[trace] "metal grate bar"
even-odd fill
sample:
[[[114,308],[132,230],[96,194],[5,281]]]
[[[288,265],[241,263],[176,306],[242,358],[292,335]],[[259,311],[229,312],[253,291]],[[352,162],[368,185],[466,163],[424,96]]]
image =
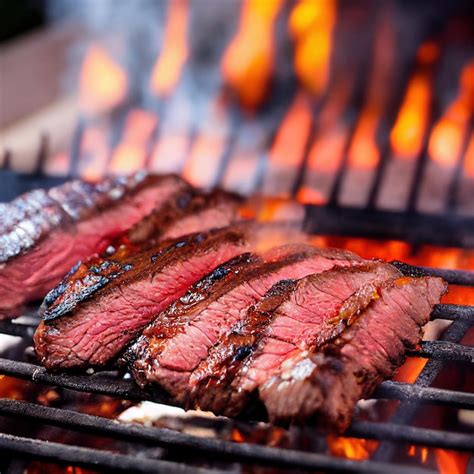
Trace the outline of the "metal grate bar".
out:
[[[108,377],[104,374],[99,373],[95,375],[77,375],[48,373],[45,368],[24,362],[12,361],[8,359],[0,359],[0,373],[11,376],[39,383],[54,385],[73,390],[113,396],[134,401],[153,400],[159,403],[174,404],[165,393],[153,392],[153,396],[135,385],[132,381]],[[465,408],[474,408],[474,394],[439,389],[385,381],[378,388],[374,398],[391,398],[411,400],[419,402],[445,405],[451,401]]]
[[[426,473],[431,471],[421,470],[392,464],[350,461],[321,454],[317,454],[287,449],[273,448],[245,443],[237,443],[206,438],[201,438],[161,428],[147,427],[136,424],[122,424],[103,418],[67,410],[45,407],[23,402],[7,400],[0,400],[0,413],[40,421],[47,424],[77,431],[106,436],[116,439],[134,442],[140,441],[144,443],[167,448],[185,448],[200,455],[204,453],[213,455],[218,459],[256,463],[273,467],[313,470],[325,469],[326,471],[345,472],[386,472]],[[0,435],[0,449],[2,448],[3,438],[10,435]],[[171,467],[176,467],[174,463],[166,462]],[[468,440],[461,439],[461,443],[468,443]],[[22,440],[33,441],[26,438]],[[49,445],[56,443],[43,443]],[[90,454],[95,457],[95,452]],[[78,464],[75,459],[73,464]],[[100,452],[95,450],[89,451]]]
[[[391,381],[385,381],[379,385],[372,397],[384,399],[409,400],[414,402],[427,404],[446,405],[456,408],[474,409],[474,393],[461,392],[444,389],[429,387],[423,387],[418,385]]]
[[[77,466],[94,469],[103,468],[117,472],[157,473],[158,472],[191,474],[195,473],[206,474],[215,474],[220,471],[201,469],[176,463],[148,458],[127,455],[94,449],[61,444],[0,433],[0,452],[18,456],[64,464],[73,464]]]
[[[425,357],[431,360],[441,361],[462,362],[474,363],[474,347],[466,346],[451,342],[445,341],[422,341],[420,350],[408,351],[406,355],[417,357]]]
[[[420,373],[415,383],[415,386],[422,387],[426,387],[432,384],[445,365],[445,361],[441,359],[430,359],[423,369]],[[415,401],[408,400],[401,403],[391,421],[396,424],[405,425],[416,416],[418,405]],[[460,341],[470,326],[469,322],[463,321],[454,321],[445,332],[438,342],[445,342],[450,343]],[[391,459],[394,456],[397,446],[390,442],[382,444],[374,455],[374,459],[379,460]]]
[[[351,437],[366,438],[370,438],[380,440],[388,440],[412,444],[417,444],[427,446],[469,451],[474,451],[474,437],[469,434],[444,431],[409,426],[392,423],[379,423],[364,421],[354,422],[346,435]]]

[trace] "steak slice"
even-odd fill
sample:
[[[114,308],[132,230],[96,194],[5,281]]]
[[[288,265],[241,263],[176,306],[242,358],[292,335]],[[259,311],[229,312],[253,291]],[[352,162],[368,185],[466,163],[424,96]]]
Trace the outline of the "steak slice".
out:
[[[189,287],[221,263],[252,248],[254,243],[272,228],[252,223],[243,223],[232,227],[194,234],[176,241],[158,244],[138,253],[127,254],[126,249],[123,256],[116,252],[113,260],[103,259],[91,263],[77,266],[65,280],[46,297],[42,307],[43,320],[35,333],[35,348],[40,361],[48,368],[79,368],[104,365],[112,359],[151,321],[154,316],[184,294]]]
[[[193,386],[194,404],[202,409],[229,416],[237,416],[245,409],[257,388],[268,379],[279,372],[281,365],[295,354],[310,346],[319,345],[329,338],[346,319],[338,317],[334,324],[335,317],[351,309],[342,303],[355,293],[355,304],[362,306],[381,282],[399,277],[399,271],[391,265],[375,261],[346,268],[338,268],[304,278],[298,281],[289,280],[278,283],[255,305],[246,314],[220,341],[212,350],[209,357],[194,372],[190,380]]]
[[[243,201],[241,196],[221,190],[215,190],[208,194],[203,194],[190,188],[181,190],[143,219],[131,229],[127,234],[128,241],[133,244],[139,244],[150,239],[159,240],[174,239],[192,233],[229,225],[239,220],[239,208]]]
[[[428,320],[434,305],[439,303],[441,296],[446,292],[447,286],[443,280],[431,277],[415,278],[403,277],[383,285],[373,296],[373,301],[361,312],[356,305],[344,317],[347,322],[341,326],[337,336],[317,351],[302,351],[286,364],[281,373],[260,386],[259,393],[271,420],[276,422],[305,421],[311,420],[325,427],[341,431],[348,427],[357,401],[361,398],[368,397],[381,381],[391,377],[404,360],[406,350],[414,349],[421,340],[423,326]]]
[[[128,178],[108,178],[96,185],[76,180],[48,190],[36,190],[21,196],[8,204],[0,204],[0,318],[14,316],[20,311],[23,304],[43,297],[50,289],[54,287],[77,261],[104,250],[110,241],[134,225],[179,189],[187,187],[184,181],[175,176],[154,176],[138,173]]]
[[[300,278],[309,274],[323,271],[337,264],[346,265],[360,262],[360,258],[351,253],[328,249],[317,249],[308,245],[296,244],[275,249],[262,255],[263,263],[254,257],[255,264],[228,273],[224,279],[214,281],[212,287],[207,287],[204,295],[201,290],[201,281],[187,293],[184,297],[158,316],[150,326],[145,329],[133,348],[134,356],[132,370],[136,380],[143,387],[149,384],[158,384],[180,403],[187,404],[190,391],[189,379],[193,371],[208,355],[210,349],[229,329],[244,317],[247,309],[262,297],[271,286],[283,278]]]

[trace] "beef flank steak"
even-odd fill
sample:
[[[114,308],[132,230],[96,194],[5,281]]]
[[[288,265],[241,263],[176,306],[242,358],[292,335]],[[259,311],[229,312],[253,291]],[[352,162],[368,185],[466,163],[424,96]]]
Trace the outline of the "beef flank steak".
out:
[[[369,396],[380,382],[392,376],[405,359],[405,352],[416,347],[422,337],[422,327],[428,320],[434,305],[439,303],[440,297],[446,292],[447,286],[441,279],[429,277],[417,278],[402,277],[383,284],[373,296],[372,300],[362,312],[356,303],[348,305],[339,317],[344,323],[338,326],[332,338],[320,347],[298,352],[281,366],[280,373],[259,386],[258,391],[272,422],[315,422],[322,426],[341,432],[348,427],[356,404],[359,399]]]
[[[206,360],[211,349],[232,327],[240,322],[245,315],[248,308],[259,300],[272,285],[283,279],[290,278],[299,278],[326,270],[336,265],[347,265],[360,264],[363,260],[351,253],[332,249],[318,249],[308,245],[296,244],[282,247],[263,254],[261,260],[252,256],[254,264],[243,267],[239,264],[234,270],[221,279],[214,279],[211,287],[207,283],[199,282],[182,298],[165,311],[157,316],[153,323],[147,328],[127,356],[133,361],[132,370],[136,380],[142,386],[157,384],[168,391],[175,400],[183,404],[190,403],[187,399],[190,392],[189,378],[197,367]]]
[[[35,334],[35,348],[40,361],[48,368],[82,368],[105,365],[126,347],[156,315],[185,293],[188,288],[220,264],[240,254],[250,250],[262,240],[268,240],[278,226],[264,226],[250,222],[243,222],[230,227],[192,234],[173,241],[166,241],[146,247],[142,252],[130,252],[123,246],[110,258],[97,258],[76,266],[64,280],[46,296],[41,309],[42,320]]]
[[[76,180],[48,190],[36,190],[21,196],[7,204],[0,204],[0,319],[17,315],[23,304],[41,298],[54,287],[76,262],[105,249],[112,240],[133,226],[177,191],[187,187],[186,183],[176,176],[155,176],[137,173],[127,178],[107,178],[96,185]]]
[[[127,232],[127,240],[132,244],[140,244],[151,239],[156,241],[177,238],[190,233],[199,232],[213,228],[227,226],[239,220],[239,208],[242,203],[242,198],[238,195],[221,190],[215,190],[208,194],[204,194],[191,188],[180,190],[160,206],[155,208],[152,213],[147,216]]]
[[[401,276],[397,269],[390,264],[374,261],[346,268],[338,268],[295,281],[287,280],[276,285],[254,306],[247,313],[214,347],[209,357],[192,373],[191,382],[194,404],[204,409],[229,416],[237,416],[245,409],[256,389],[271,377],[279,372],[280,366],[295,353],[317,341],[321,342],[330,337],[337,326],[332,323],[341,311],[347,311],[342,305],[352,296],[359,308],[363,308],[375,290],[381,283]]]

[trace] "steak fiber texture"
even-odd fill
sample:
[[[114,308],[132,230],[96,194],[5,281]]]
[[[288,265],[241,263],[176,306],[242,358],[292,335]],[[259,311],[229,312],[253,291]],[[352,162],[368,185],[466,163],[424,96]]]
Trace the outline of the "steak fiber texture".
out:
[[[133,226],[177,191],[188,186],[177,176],[155,176],[138,173],[127,178],[107,178],[97,184],[90,184],[79,180],[71,181],[49,190],[36,190],[21,196],[7,204],[0,204],[0,318],[10,317],[18,314],[24,304],[41,298],[56,285],[75,263],[96,253],[104,251],[112,240]]]
[[[80,264],[54,289],[46,296],[41,309],[42,320],[35,334],[35,348],[40,361],[48,368],[83,368],[106,365],[124,349],[156,315],[184,294],[190,286],[210,272],[220,264],[259,245],[259,241],[273,232],[274,226],[262,226],[256,223],[244,222],[231,227],[192,234],[176,240],[163,242],[147,247],[143,251],[130,253],[126,247],[121,248],[110,258],[95,258],[85,264]]]

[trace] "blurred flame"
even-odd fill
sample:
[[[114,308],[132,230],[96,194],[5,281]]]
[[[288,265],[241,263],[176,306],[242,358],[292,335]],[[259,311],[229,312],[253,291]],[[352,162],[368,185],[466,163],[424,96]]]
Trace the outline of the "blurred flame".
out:
[[[418,376],[426,364],[428,359],[419,358],[413,357],[409,357],[401,367],[397,371],[393,379],[394,380],[400,382],[409,383],[411,384],[415,382]]]
[[[150,84],[151,89],[159,96],[166,96],[171,92],[177,83],[184,65],[188,57],[187,36],[187,32],[189,16],[189,6],[187,0],[173,0],[169,2],[169,8],[164,35],[162,51],[157,60],[154,66],[151,77]]]
[[[107,111],[121,103],[124,99],[127,92],[128,83],[126,75],[124,71],[119,64],[115,62],[101,46],[97,45],[92,45],[87,53],[83,62],[80,74],[80,101],[82,106],[87,110],[96,113]]]
[[[393,73],[395,61],[394,55],[395,47],[395,35],[393,30],[392,17],[393,12],[389,9],[381,20],[377,29],[375,37],[374,58],[367,91],[367,99],[356,126],[348,156],[350,165],[355,168],[364,169],[372,169],[377,166],[380,156],[376,139],[378,126],[388,101],[390,88],[385,86]]]
[[[281,123],[269,154],[272,163],[278,165],[287,165],[291,167],[298,166],[302,159],[307,141],[309,137],[312,120],[312,114],[308,99],[303,93],[299,93],[295,98],[292,104]]]
[[[354,135],[352,145],[349,151],[349,162],[351,166],[362,169],[372,169],[377,166],[379,159],[379,151],[375,139],[378,124],[380,116],[376,111],[367,109],[362,114],[358,122]]]
[[[375,450],[378,445],[378,441],[364,439],[340,437],[332,435],[328,435],[326,439],[332,455],[357,460],[365,460],[369,458],[371,453]]]
[[[134,109],[128,114],[122,139],[114,151],[110,165],[110,172],[118,174],[127,174],[137,170],[144,166],[147,153],[147,143],[157,123],[157,119],[155,115],[149,112],[138,109]]]
[[[436,461],[440,474],[463,474],[467,473],[467,469],[470,456],[470,453],[461,453],[453,451],[441,449],[434,449]]]
[[[400,158],[414,158],[419,152],[422,145],[423,136],[427,126],[428,116],[432,94],[431,87],[431,77],[428,69],[420,66],[430,66],[437,58],[439,53],[439,49],[437,45],[433,43],[425,43],[419,47],[417,57],[419,66],[408,84],[407,91],[393,128],[390,135],[391,146]]]
[[[291,13],[289,21],[289,28],[295,43],[294,66],[298,77],[304,86],[315,94],[320,94],[325,88],[328,82],[333,29],[336,21],[337,0],[299,0]]]
[[[418,455],[422,463],[426,463],[429,453],[429,448],[423,446],[419,447],[415,446],[416,445],[411,445],[408,450],[408,454],[409,456],[414,457]]]
[[[444,115],[435,126],[431,135],[429,143],[429,154],[431,158],[439,164],[445,166],[454,164],[458,158],[462,148],[463,138],[470,116],[474,110],[474,61],[463,68],[460,79],[460,87],[458,95],[447,109]]]
[[[83,178],[89,181],[97,181],[102,178],[106,171],[108,155],[109,155],[105,131],[97,126],[89,126],[84,132],[81,143],[81,152],[80,173]]]
[[[283,4],[283,0],[246,0],[243,5],[238,32],[228,47],[223,57],[221,66],[223,75],[226,81],[236,94],[244,107],[253,109],[262,103],[266,95],[274,62],[274,49],[273,26],[276,18]]]

